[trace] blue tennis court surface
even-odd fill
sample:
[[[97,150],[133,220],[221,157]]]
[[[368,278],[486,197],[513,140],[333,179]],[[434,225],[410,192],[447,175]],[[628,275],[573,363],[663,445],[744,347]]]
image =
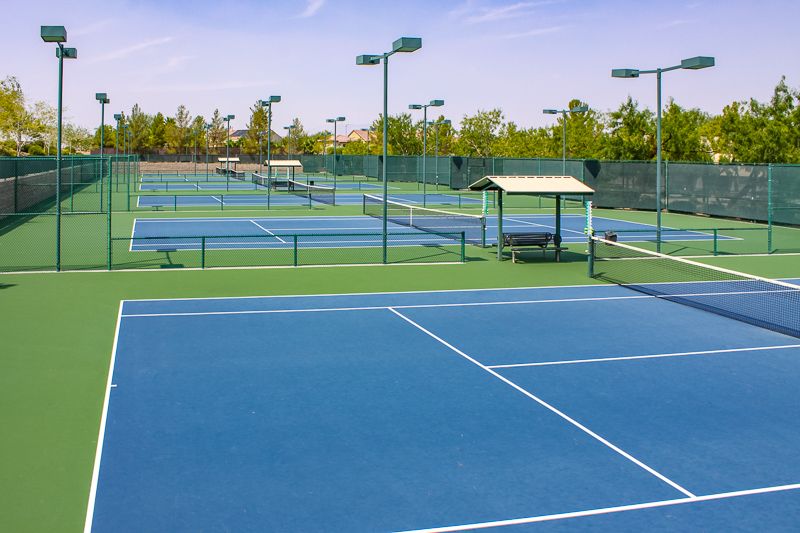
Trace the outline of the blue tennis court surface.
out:
[[[583,287],[122,302],[85,529],[93,532],[276,531],[396,532],[505,531],[791,531],[800,521],[800,398],[795,391],[800,374],[800,340],[618,287],[597,285]]]
[[[229,239],[206,242],[206,249],[280,248],[291,245],[280,236],[308,233],[381,232],[382,220],[366,216],[325,216],[320,217],[235,217],[154,219],[138,218],[134,221],[132,238],[147,238],[147,240],[132,241],[131,250],[148,251],[179,248],[191,250],[201,248],[201,236],[248,237],[239,240]],[[503,230],[507,232],[555,231],[555,224],[553,215],[515,215],[504,217]],[[594,217],[594,229],[600,232],[604,229],[625,229],[642,231],[620,234],[619,240],[630,242],[655,238],[655,228],[651,225]],[[584,231],[585,218],[581,215],[564,215],[562,219],[562,236],[565,243],[586,243],[586,235]],[[714,236],[707,233],[688,231],[675,231],[663,234],[663,240],[711,240]],[[497,242],[496,217],[487,216],[486,245]],[[407,232],[415,230],[406,226],[388,223],[389,232]],[[157,237],[199,237],[195,240],[186,239],[177,244],[170,240],[158,241]],[[329,246],[342,246],[341,241],[336,241]],[[251,238],[261,234],[265,239]]]

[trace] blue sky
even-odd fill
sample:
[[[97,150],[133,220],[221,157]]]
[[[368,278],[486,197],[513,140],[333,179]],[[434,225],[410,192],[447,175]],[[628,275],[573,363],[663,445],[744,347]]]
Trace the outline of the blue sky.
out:
[[[66,116],[79,125],[96,128],[101,115],[95,92],[106,92],[111,100],[105,115],[130,110],[136,102],[146,113],[174,116],[179,104],[208,119],[214,112],[237,115],[231,127],[245,128],[255,101],[273,94],[283,98],[274,108],[273,129],[279,132],[297,116],[309,133],[325,129],[325,118],[346,116],[339,132],[369,125],[382,110],[382,67],[355,66],[356,55],[388,52],[395,38],[422,37],[423,48],[411,54],[395,54],[389,61],[389,114],[408,112],[408,105],[444,99],[445,107],[429,110],[457,122],[479,110],[502,109],[506,120],[526,128],[554,123],[555,115],[542,115],[542,108],[565,108],[574,97],[603,112],[616,108],[630,95],[643,107],[656,108],[656,81],[653,75],[628,80],[610,78],[611,68],[651,69],[679,64],[682,59],[700,55],[716,57],[716,67],[699,71],[676,71],[663,74],[664,103],[670,95],[682,106],[718,113],[734,100],[768,100],[783,74],[791,87],[800,88],[800,31],[800,3],[795,0],[626,1],[413,0],[386,2],[379,0],[236,0],[222,1],[32,0],[6,11],[0,42],[5,53],[0,65],[0,77],[17,76],[31,101],[42,100],[57,104],[57,63],[53,45],[40,41],[40,25],[64,25],[68,31],[68,46],[78,48],[78,59],[65,62],[64,101]],[[415,118],[422,118],[422,111],[410,111]]]

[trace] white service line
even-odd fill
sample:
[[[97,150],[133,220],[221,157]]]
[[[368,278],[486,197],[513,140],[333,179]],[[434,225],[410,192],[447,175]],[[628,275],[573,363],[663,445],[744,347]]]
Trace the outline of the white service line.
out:
[[[786,485],[706,495],[693,497],[659,501],[613,507],[595,509],[573,512],[487,522],[402,531],[396,533],[446,533],[533,523],[614,513],[663,507],[690,503],[694,503],[777,492],[800,489],[800,484]]]
[[[255,220],[250,220],[252,223],[269,234],[269,235],[273,236],[278,239],[281,243],[285,243],[288,242],[284,240],[266,228],[257,223]]]
[[[682,352],[663,354],[657,354],[633,356],[576,360],[527,363],[496,365],[488,365],[487,368],[495,369],[502,368],[512,368],[542,366],[548,366],[572,364],[619,361],[686,356],[754,351],[771,350],[793,348],[800,348],[800,344],[786,345],[744,348],[727,349],[687,352]]]
[[[476,360],[392,308],[388,309],[395,314],[455,352],[538,403],[624,457],[646,471],[663,481],[690,498],[697,498],[689,491],[621,449],[591,430],[536,396]]]

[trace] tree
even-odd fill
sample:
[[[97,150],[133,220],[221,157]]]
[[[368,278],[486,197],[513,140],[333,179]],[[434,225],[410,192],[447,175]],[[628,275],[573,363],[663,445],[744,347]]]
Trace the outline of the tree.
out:
[[[672,161],[711,161],[710,150],[701,137],[701,129],[710,119],[709,115],[695,108],[687,110],[676,104],[671,97],[662,118],[662,150],[663,158]]]
[[[262,136],[259,133],[267,131],[268,127],[268,107],[260,105],[262,101],[258,100],[251,109],[251,115],[247,127],[248,131],[247,135],[243,138],[244,149],[249,153],[258,153],[261,144],[260,141]],[[262,137],[266,138],[266,133]]]
[[[503,115],[500,109],[494,109],[490,111],[481,110],[473,117],[463,116],[456,152],[460,155],[480,157],[490,157],[494,155],[497,143],[497,137],[502,125]]]
[[[225,123],[223,118],[219,113],[218,109],[215,109],[212,119],[210,131],[210,145],[215,151],[225,143],[227,134],[224,125]]]
[[[133,106],[129,122],[130,130],[132,134],[131,145],[132,150],[136,152],[141,153],[150,146],[150,125],[154,118],[141,111],[138,103]]]
[[[148,130],[149,146],[155,149],[162,148],[166,145],[166,122],[162,113],[158,112],[151,121]]]
[[[602,158],[620,160],[650,160],[656,157],[656,142],[654,113],[648,109],[638,110],[638,103],[629,96],[627,101],[620,106],[618,110],[610,112],[607,116],[608,120],[607,127],[608,133],[602,154]]]
[[[192,117],[184,105],[180,105],[177,109],[176,115],[171,123],[167,125],[166,135],[168,144],[172,150],[177,153],[181,153],[190,142],[187,136],[192,121]]]
[[[389,115],[387,126],[387,148],[390,155],[421,155],[423,146],[422,139],[422,121],[413,124],[411,115],[407,113],[402,113],[394,117]],[[370,144],[370,154],[382,154],[383,134],[383,122],[381,117],[372,124],[377,134],[376,142]]]
[[[85,127],[77,126],[67,121],[62,128],[62,135],[63,141],[67,144],[70,155],[80,151],[87,151],[90,149],[93,142],[93,137],[91,131]]]
[[[25,142],[39,135],[42,130],[42,126],[36,119],[35,114],[27,109],[25,96],[17,79],[13,75],[0,82],[0,132],[14,140],[16,147],[16,155],[20,157]]]

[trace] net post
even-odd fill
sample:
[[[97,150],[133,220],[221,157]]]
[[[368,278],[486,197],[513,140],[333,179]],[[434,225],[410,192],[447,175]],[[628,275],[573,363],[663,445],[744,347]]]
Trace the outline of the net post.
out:
[[[465,232],[461,231],[461,262],[464,263],[465,261],[465,244],[466,246]]]
[[[714,239],[713,243],[714,247],[713,251],[713,255],[716,256],[718,255],[718,229],[716,228],[712,231],[714,231]]]
[[[174,211],[177,212],[177,195],[174,195]]]
[[[205,269],[205,255],[206,237],[202,235],[201,240],[201,269]]]
[[[220,195],[220,201],[221,211],[224,210],[224,194]]]
[[[595,241],[592,235],[590,233],[588,243],[588,278],[594,278],[594,268],[595,246]]]
[[[298,265],[298,238],[297,234],[293,234],[293,266],[297,267]]]
[[[772,202],[772,164],[768,164],[768,240],[767,253],[771,255],[772,249],[772,239],[773,235],[772,218],[772,213],[773,209]]]
[[[362,195],[362,215],[366,215],[366,195]]]

